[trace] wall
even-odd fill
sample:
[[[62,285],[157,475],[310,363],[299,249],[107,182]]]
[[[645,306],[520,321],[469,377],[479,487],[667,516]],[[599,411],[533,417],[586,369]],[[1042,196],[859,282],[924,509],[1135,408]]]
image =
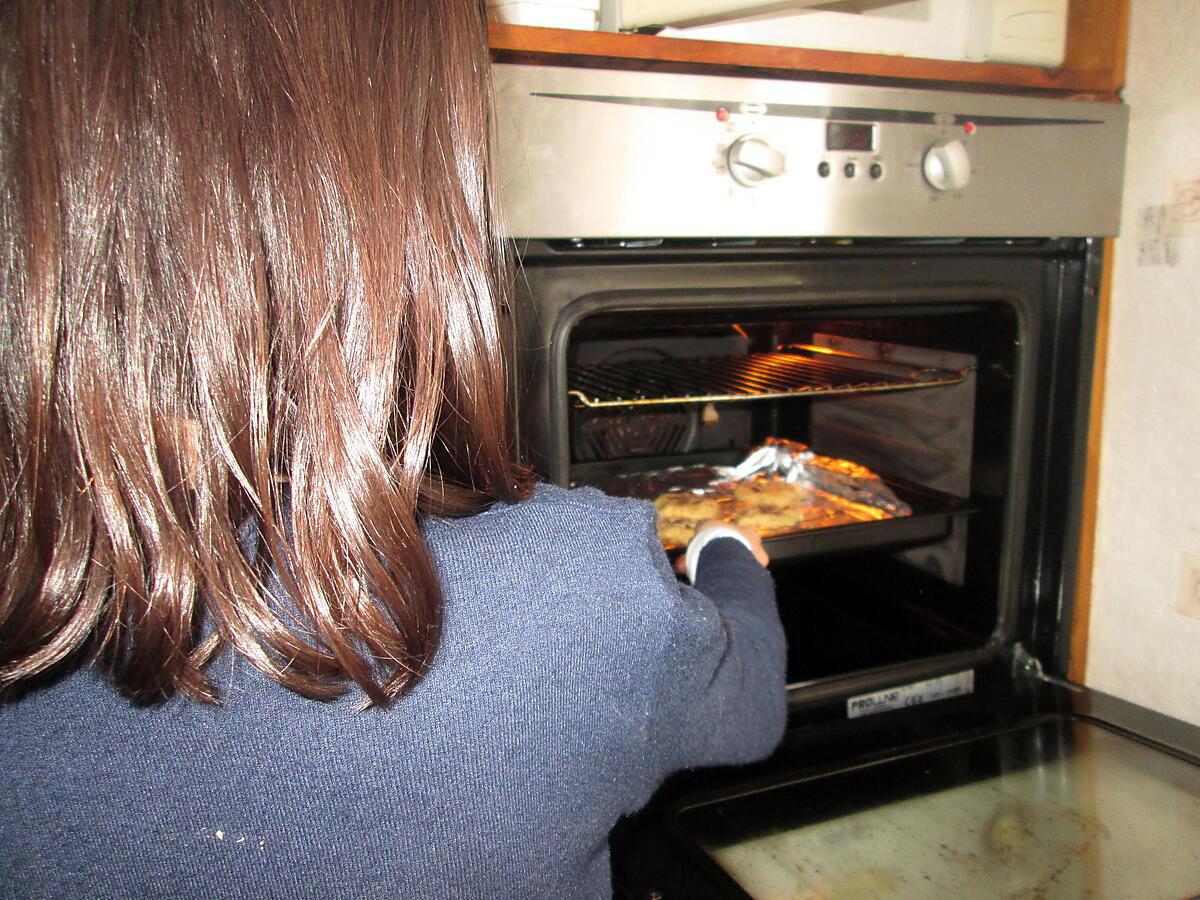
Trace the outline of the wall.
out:
[[[1086,681],[1090,686],[1200,725],[1200,56],[1194,49],[1200,39],[1200,4],[1192,0],[1135,0],[1132,13],[1125,101],[1132,108],[1121,233],[1116,250],[1104,409],[1091,618]]]

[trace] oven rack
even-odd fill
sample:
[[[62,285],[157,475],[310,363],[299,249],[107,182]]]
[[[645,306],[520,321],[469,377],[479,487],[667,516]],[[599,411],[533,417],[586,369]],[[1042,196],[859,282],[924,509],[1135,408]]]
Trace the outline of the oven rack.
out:
[[[951,370],[912,366],[809,345],[792,345],[773,352],[750,353],[745,355],[661,360],[645,360],[575,366],[568,370],[568,394],[580,408],[628,407],[774,399],[916,389],[961,383],[968,377],[969,369]]]

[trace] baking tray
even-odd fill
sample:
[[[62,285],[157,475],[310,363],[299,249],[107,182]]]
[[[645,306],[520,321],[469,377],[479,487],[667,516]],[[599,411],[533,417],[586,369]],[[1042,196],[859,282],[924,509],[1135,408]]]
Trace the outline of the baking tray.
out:
[[[805,559],[873,549],[899,548],[935,542],[949,537],[954,519],[975,512],[976,507],[968,500],[881,475],[885,484],[913,510],[911,515],[880,520],[831,526],[762,539],[764,547],[772,561]]]
[[[934,542],[949,537],[954,519],[974,513],[977,509],[969,500],[918,485],[877,472],[881,480],[912,509],[912,515],[814,528],[763,538],[764,547],[772,561],[799,560],[870,550],[905,547]],[[652,477],[647,492],[636,489],[637,479],[632,473],[618,474],[595,467],[579,466],[573,484],[593,486],[617,496],[631,496],[650,500],[656,493]],[[674,554],[682,551],[683,547],[666,547],[667,551]],[[697,487],[703,483],[704,476],[697,474]],[[677,475],[672,481],[680,484]]]

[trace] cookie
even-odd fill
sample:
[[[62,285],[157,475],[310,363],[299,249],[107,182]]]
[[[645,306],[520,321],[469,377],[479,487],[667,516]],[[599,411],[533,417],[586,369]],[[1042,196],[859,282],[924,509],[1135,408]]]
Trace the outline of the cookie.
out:
[[[734,516],[734,521],[739,525],[756,529],[760,532],[775,532],[783,530],[790,530],[797,526],[798,518],[796,511],[781,509],[777,509],[755,506],[746,506],[738,509]]]
[[[753,480],[739,483],[734,486],[733,493],[735,499],[746,506],[764,509],[778,509],[791,508],[806,500],[810,492],[804,487],[776,479],[757,478]]]
[[[655,498],[654,503],[661,519],[687,520],[697,522],[706,519],[719,517],[721,510],[719,501],[709,496],[686,493],[667,493]]]
[[[665,519],[659,518],[657,525],[657,531],[660,542],[666,547],[681,547],[689,543],[694,535],[697,524],[696,520]]]

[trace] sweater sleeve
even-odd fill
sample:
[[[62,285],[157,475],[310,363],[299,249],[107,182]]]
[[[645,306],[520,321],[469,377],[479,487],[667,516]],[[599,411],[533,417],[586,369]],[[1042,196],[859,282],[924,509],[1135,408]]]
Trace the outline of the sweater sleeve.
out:
[[[775,603],[774,583],[768,571],[757,563],[750,551],[734,539],[724,538],[711,541],[700,554],[694,588],[678,581],[663,560],[659,568],[669,589],[678,593],[678,602],[672,604],[652,702],[649,752],[657,757],[665,775],[684,768],[752,762],[768,756],[782,738],[786,723],[786,643]]]

